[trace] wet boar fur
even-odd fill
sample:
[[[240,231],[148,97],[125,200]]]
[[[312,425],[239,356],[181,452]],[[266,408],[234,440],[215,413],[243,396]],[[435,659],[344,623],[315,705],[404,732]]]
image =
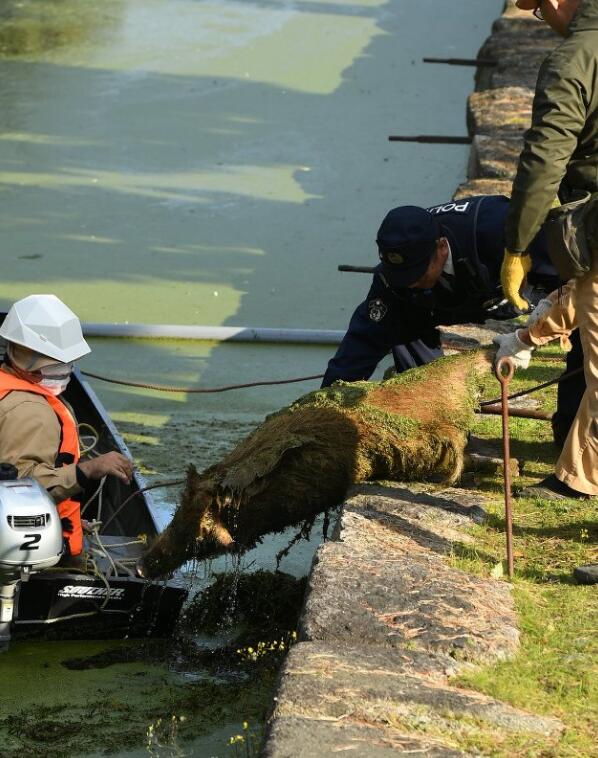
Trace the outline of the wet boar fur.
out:
[[[141,566],[147,576],[165,575],[188,560],[212,558],[232,549],[243,551],[254,546],[263,535],[296,525],[342,502],[350,485],[366,480],[387,479],[402,481],[440,478],[452,484],[461,474],[468,431],[472,427],[478,392],[478,376],[491,365],[484,350],[440,359],[383,382],[335,383],[332,387],[310,393],[268,418],[219,462],[199,474],[193,466],[189,468],[187,481],[180,503],[171,522],[146,553]]]

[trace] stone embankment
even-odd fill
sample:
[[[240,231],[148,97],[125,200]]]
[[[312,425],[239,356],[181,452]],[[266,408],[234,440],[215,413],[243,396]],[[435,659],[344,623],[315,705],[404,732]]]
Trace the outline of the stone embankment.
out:
[[[300,642],[292,648],[283,668],[263,752],[265,758],[319,758],[340,753],[374,758],[399,754],[435,756],[481,755],[477,746],[493,744],[493,735],[557,735],[563,730],[560,721],[524,712],[485,696],[450,685],[450,677],[465,668],[507,658],[518,649],[517,621],[510,586],[502,581],[478,578],[448,566],[446,558],[456,545],[469,542],[466,526],[484,518],[483,501],[477,493],[455,489],[427,492],[425,486],[415,487],[384,483],[358,486],[343,506],[333,537],[319,548],[312,569],[300,626]],[[518,11],[510,0],[502,17],[495,24],[478,57],[497,61],[495,67],[478,69],[475,92],[468,101],[468,126],[473,139],[468,181],[457,189],[456,198],[476,194],[509,193],[525,128],[529,122],[538,66],[557,40],[546,26]],[[475,329],[463,330],[463,338],[476,336]],[[480,333],[485,342],[492,333],[491,327]]]

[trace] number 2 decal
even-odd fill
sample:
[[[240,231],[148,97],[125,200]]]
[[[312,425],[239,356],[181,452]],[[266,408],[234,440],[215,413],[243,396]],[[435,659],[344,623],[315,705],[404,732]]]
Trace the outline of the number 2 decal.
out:
[[[39,543],[41,539],[41,534],[26,534],[25,537],[26,541],[20,546],[20,550],[35,550],[39,549],[39,545],[36,543]]]

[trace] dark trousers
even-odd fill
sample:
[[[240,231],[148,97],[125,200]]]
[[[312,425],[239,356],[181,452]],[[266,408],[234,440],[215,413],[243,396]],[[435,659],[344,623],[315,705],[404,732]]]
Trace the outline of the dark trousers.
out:
[[[432,362],[434,360],[443,356],[443,352],[441,347],[430,347],[421,340],[416,340],[412,342],[398,345],[395,345],[392,349],[392,353],[397,373]]]
[[[557,410],[553,417],[553,430],[555,442],[558,447],[562,447],[575,417],[586,388],[585,374],[582,372],[573,377],[559,382],[557,394]],[[572,350],[566,356],[566,373],[583,367],[583,351],[579,334],[579,330],[575,330],[571,335]]]

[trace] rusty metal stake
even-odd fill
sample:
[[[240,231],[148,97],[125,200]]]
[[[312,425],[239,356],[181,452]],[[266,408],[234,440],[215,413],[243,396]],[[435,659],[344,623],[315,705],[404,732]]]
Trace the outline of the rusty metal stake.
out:
[[[358,266],[343,264],[338,265],[338,271],[340,272],[363,273],[372,274],[376,272],[376,268],[367,266]]]
[[[425,57],[421,60],[425,63],[442,64],[454,66],[490,67],[495,67],[498,65],[497,60],[476,58],[477,59],[457,58],[443,58]]]
[[[552,421],[552,413],[542,411],[523,408],[517,408],[509,407],[509,413],[510,417],[514,417],[548,421]],[[482,406],[477,410],[480,414],[495,415],[502,415],[502,407],[499,405],[490,405],[486,406]],[[445,346],[443,342],[443,347]]]
[[[509,395],[508,388],[515,371],[515,365],[509,357],[503,357],[498,362],[495,368],[495,373],[501,385],[503,448],[504,484],[507,561],[508,565],[508,576],[512,580],[514,572],[512,504],[510,458],[509,423]]]
[[[472,144],[473,140],[471,136],[434,135],[415,135],[411,136],[405,135],[391,135],[387,139],[392,142],[410,142],[424,144],[442,144],[457,145]]]

